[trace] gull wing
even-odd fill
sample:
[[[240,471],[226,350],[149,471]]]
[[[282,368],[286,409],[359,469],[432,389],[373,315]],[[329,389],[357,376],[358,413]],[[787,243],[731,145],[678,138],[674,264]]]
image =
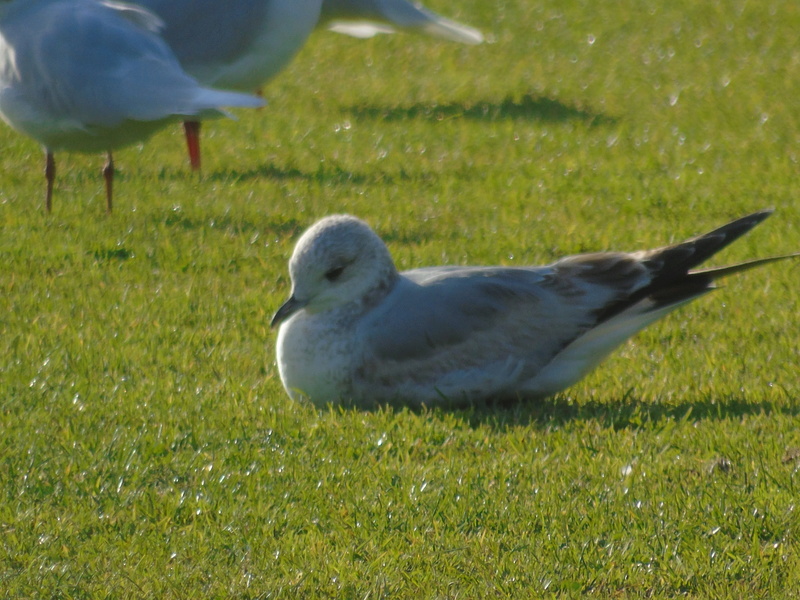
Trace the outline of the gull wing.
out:
[[[612,253],[585,254],[566,258],[543,268],[430,268],[407,272],[399,285],[365,322],[364,335],[368,341],[364,364],[356,376],[400,388],[395,393],[407,401],[430,402],[440,400],[428,390],[456,402],[484,397],[547,396],[576,382],[630,336],[676,308],[714,289],[714,279],[791,256],[763,259],[729,267],[692,271],[697,266],[772,214],[767,209],[732,222],[709,233],[672,246],[634,254]]]
[[[250,49],[260,33],[267,14],[270,2],[263,0],[240,0],[224,4],[216,0],[140,0],[140,4],[159,16],[167,24],[163,32],[164,37],[180,61],[189,72],[195,65],[213,62],[232,62]]]
[[[382,304],[365,319],[360,332],[367,340],[363,369],[356,376],[382,382],[389,387],[400,381],[412,381],[408,393],[419,398],[431,393],[431,382],[435,382],[436,394],[456,400],[492,395],[506,396],[541,370],[564,348],[597,325],[605,310],[649,283],[649,274],[637,259],[625,254],[586,255],[581,260],[539,268],[432,268],[409,271]]]

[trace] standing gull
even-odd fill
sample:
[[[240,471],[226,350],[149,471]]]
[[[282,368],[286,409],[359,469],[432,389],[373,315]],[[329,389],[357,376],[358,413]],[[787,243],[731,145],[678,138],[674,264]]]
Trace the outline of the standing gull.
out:
[[[246,92],[254,92],[281,71],[293,59],[317,24],[322,0],[180,0],[137,0],[139,4],[156,13],[167,24],[162,34],[185,70],[203,84]],[[198,170],[201,165],[199,136],[200,126],[197,120],[188,119],[183,122],[192,170]]]
[[[156,13],[166,24],[163,35],[185,70],[203,84],[246,92],[252,92],[259,89],[288,65],[305,43],[316,26],[328,26],[335,31],[359,37],[369,37],[379,32],[391,32],[396,28],[424,33],[448,40],[471,44],[483,42],[483,35],[475,29],[440,16],[407,0],[226,0],[136,0],[139,4]],[[201,168],[200,127],[199,121],[188,119],[183,122],[191,167],[195,171]]]
[[[418,32],[451,41],[469,44],[480,44],[484,39],[481,31],[446,18],[434,13],[418,3],[413,3],[408,0],[323,0],[320,18],[320,25],[327,26],[334,31],[356,37],[371,37],[379,33],[390,33],[398,29]]]
[[[129,4],[95,0],[17,0],[10,2],[0,0],[0,117],[15,129],[37,140],[46,148],[46,210],[51,211],[55,170],[54,151],[107,152],[108,160],[103,171],[106,184],[107,211],[112,210],[113,150],[143,140],[168,123],[187,118],[206,118],[222,116],[221,106],[256,107],[264,104],[260,98],[233,92],[224,92],[203,87],[183,70],[174,55],[157,33],[161,24],[158,18],[146,10]]]
[[[600,253],[572,256],[543,267],[429,267],[398,273],[384,242],[365,223],[349,215],[330,216],[318,222],[302,235],[289,262],[292,296],[276,313],[271,325],[280,325],[277,342],[277,361],[282,381],[291,398],[307,397],[317,405],[339,403],[367,408],[381,404],[456,406],[493,399],[542,398],[576,383],[633,334],[680,306],[714,289],[715,279],[789,256],[762,259],[727,267],[699,270],[693,269],[772,214],[767,209],[732,222],[716,230],[677,245],[632,253]]]

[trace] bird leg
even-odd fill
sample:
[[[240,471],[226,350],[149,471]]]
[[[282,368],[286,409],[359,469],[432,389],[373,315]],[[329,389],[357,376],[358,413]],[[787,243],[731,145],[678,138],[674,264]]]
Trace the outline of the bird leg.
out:
[[[200,144],[200,138],[199,140],[201,123],[198,121],[184,121],[184,128],[188,151],[192,170],[196,171],[200,170],[201,165]]]
[[[113,176],[114,178],[114,165],[112,152],[108,150],[107,161],[102,170],[103,176],[105,180],[107,205],[107,214],[111,214],[112,210]]]
[[[47,213],[50,213],[52,209],[52,198],[56,169],[53,153],[46,149],[46,158],[45,175],[47,184],[46,187],[46,200],[45,205]]]

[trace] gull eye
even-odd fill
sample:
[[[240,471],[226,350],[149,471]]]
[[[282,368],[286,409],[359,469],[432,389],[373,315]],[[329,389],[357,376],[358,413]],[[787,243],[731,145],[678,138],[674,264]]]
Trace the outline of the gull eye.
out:
[[[330,282],[334,282],[340,277],[344,270],[344,266],[340,266],[332,269],[325,273],[325,278]]]

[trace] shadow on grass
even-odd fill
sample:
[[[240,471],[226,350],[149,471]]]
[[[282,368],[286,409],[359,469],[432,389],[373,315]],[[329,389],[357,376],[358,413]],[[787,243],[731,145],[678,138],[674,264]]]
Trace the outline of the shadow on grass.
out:
[[[612,124],[616,122],[615,118],[548,98],[526,95],[518,99],[507,98],[499,102],[480,102],[471,105],[459,104],[417,104],[407,107],[388,108],[365,106],[353,106],[346,110],[358,118],[398,121],[417,119],[436,121],[442,121],[455,118],[489,121],[524,119],[551,122],[562,122],[572,120],[582,120],[593,126]]]
[[[123,247],[119,248],[105,249],[101,248],[95,249],[93,252],[89,253],[94,258],[95,262],[101,263],[122,262],[133,258],[135,255],[133,251]]]
[[[575,421],[594,421],[604,427],[617,430],[636,429],[654,424],[669,422],[689,422],[738,418],[750,415],[786,415],[794,417],[800,416],[800,406],[766,401],[751,401],[738,397],[730,397],[714,400],[664,404],[626,397],[619,400],[606,402],[590,401],[578,404],[561,395],[537,401],[515,401],[489,402],[472,406],[450,407],[409,407],[383,404],[369,408],[361,408],[350,406],[340,406],[337,410],[371,412],[388,410],[397,412],[403,411],[434,416],[452,414],[474,428],[485,426],[501,431],[522,427],[532,427],[546,430],[558,429]]]
[[[795,416],[800,415],[800,406],[786,406],[764,401],[753,402],[737,397],[730,397],[712,401],[699,401],[676,404],[660,404],[627,397],[615,402],[602,403],[595,401],[579,404],[571,403],[562,395],[540,401],[480,406],[457,411],[463,419],[472,426],[485,425],[501,430],[522,426],[531,426],[543,428],[557,428],[574,421],[596,421],[605,427],[617,429],[638,428],[644,425],[666,421],[678,421],[718,420],[741,417],[746,415],[777,414]]]
[[[436,176],[428,173],[410,173],[403,169],[393,173],[388,173],[376,170],[368,174],[353,172],[327,162],[314,171],[303,171],[294,167],[278,167],[274,165],[264,165],[253,169],[241,170],[220,170],[203,176],[207,181],[226,183],[264,179],[269,179],[275,181],[301,181],[316,182],[324,185],[337,184],[396,184],[414,181],[433,181]]]
[[[191,215],[179,210],[174,210],[157,218],[158,223],[169,228],[187,231],[203,229],[217,230],[226,234],[247,235],[255,234],[281,237],[294,236],[307,227],[308,223],[300,221],[294,218],[285,218],[277,217],[273,219],[260,222],[255,222],[237,217],[228,212],[217,215],[210,214],[201,216]]]

